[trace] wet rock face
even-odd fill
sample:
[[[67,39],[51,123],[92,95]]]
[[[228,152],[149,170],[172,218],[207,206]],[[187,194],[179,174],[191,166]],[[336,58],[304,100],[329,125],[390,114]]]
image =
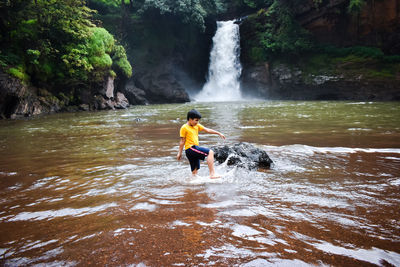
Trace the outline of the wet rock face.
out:
[[[99,84],[94,85],[90,90],[82,90],[81,92],[80,99],[82,103],[79,105],[79,109],[84,111],[93,110],[125,109],[129,107],[131,103],[125,94],[127,91],[121,92],[118,88],[114,86],[115,81],[113,77],[107,76],[109,77],[105,77],[103,82]]]
[[[144,95],[140,96],[145,102],[153,104],[166,103],[182,103],[189,102],[190,98],[185,89],[182,85],[178,76],[175,71],[173,63],[167,60],[154,66],[147,67],[137,71],[133,78],[134,83],[134,87],[139,88]]]
[[[316,5],[315,1],[303,1],[294,8],[294,13],[299,23],[311,33],[312,33],[315,39],[323,43],[329,43],[341,46],[357,45],[376,46],[391,54],[398,54],[400,50],[398,28],[400,25],[399,14],[399,0],[371,1],[365,1],[356,19],[354,14],[348,12],[349,5],[349,1],[343,0],[327,0],[321,1]]]
[[[270,66],[267,62],[263,62],[265,63],[254,66],[247,66],[243,69],[242,74],[242,88],[249,94],[255,97],[269,97],[269,92],[268,88],[272,85]]]
[[[215,146],[210,148],[214,151],[214,156],[215,160],[221,163],[227,162],[227,165],[232,165],[248,169],[255,169],[260,168],[269,169],[273,162],[265,151],[256,147],[251,144],[242,142],[233,145]]]
[[[114,79],[111,77],[105,77],[104,82],[96,86],[90,90],[81,90],[79,99],[81,103],[74,106],[70,105],[69,99],[65,102],[60,100],[59,96],[44,89],[36,88],[32,86],[25,85],[19,80],[10,76],[9,74],[3,73],[0,69],[0,119],[12,119],[52,113],[63,111],[68,111],[73,112],[81,110],[82,111],[109,109],[124,109],[130,107],[129,99],[121,92],[117,91],[114,87]]]
[[[146,95],[145,91],[136,87],[133,80],[129,80],[128,82],[123,89],[123,92],[130,104],[135,105],[145,105],[149,103],[147,99],[146,100]]]
[[[261,65],[256,68],[252,68],[251,75],[246,75],[247,71],[244,71],[243,84],[244,88],[252,88],[258,90],[255,96],[264,97],[273,100],[333,100],[378,101],[398,101],[400,98],[399,84],[400,78],[395,76],[393,79],[376,78],[372,79],[364,76],[366,71],[362,71],[356,76],[350,75],[344,70],[337,69],[335,75],[321,70],[318,74],[309,73],[299,66],[281,63],[267,67]],[[260,79],[260,77],[269,77],[269,79]]]
[[[20,117],[26,117],[34,115],[38,115],[42,113],[51,112],[51,106],[45,98],[38,98],[33,88],[29,88],[21,83],[18,79],[14,78],[7,74],[0,71],[0,119],[6,119],[10,118],[12,119]],[[57,110],[60,107],[54,106],[53,110]]]

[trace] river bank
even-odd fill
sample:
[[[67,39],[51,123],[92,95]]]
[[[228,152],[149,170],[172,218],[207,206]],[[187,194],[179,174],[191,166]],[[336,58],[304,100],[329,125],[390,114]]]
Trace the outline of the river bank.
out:
[[[341,100],[364,101],[400,101],[400,77],[397,72],[387,74],[380,72],[379,77],[370,77],[377,74],[371,69],[367,71],[354,68],[345,70],[326,71],[328,70],[309,71],[310,66],[287,64],[283,63],[270,66],[267,62],[256,66],[243,68],[241,92],[244,97],[275,100]],[[114,85],[115,81],[111,79],[107,79],[104,84],[95,90],[83,91],[77,96],[66,96],[62,94],[54,94],[48,91],[25,85],[17,79],[3,73],[0,77],[0,119],[13,119],[62,112],[71,112],[114,109],[123,109],[136,105],[143,105],[165,103],[179,103],[190,102],[190,95],[185,89],[185,83],[176,78],[173,73],[166,76],[160,74],[162,80],[151,80],[156,76],[143,77],[148,82],[142,88],[138,88],[132,79],[121,85]]]
[[[132,105],[143,105],[161,103],[181,103],[190,101],[188,93],[173,79],[171,75],[163,75],[153,71],[153,75],[158,75],[163,77],[157,79],[152,76],[143,76],[141,80],[145,90],[138,88],[132,80],[122,82],[110,77],[105,77],[103,83],[96,83],[92,87],[80,89],[79,87],[64,94],[65,90],[59,89],[54,92],[41,88],[37,88],[25,83],[18,79],[0,71],[0,119],[13,119],[62,112],[71,112],[101,110],[106,110],[125,109]],[[164,69],[162,64],[159,68]]]

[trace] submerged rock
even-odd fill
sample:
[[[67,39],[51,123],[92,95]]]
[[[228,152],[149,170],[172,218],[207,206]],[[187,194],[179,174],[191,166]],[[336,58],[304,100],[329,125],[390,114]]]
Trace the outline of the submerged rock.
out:
[[[222,146],[215,146],[210,148],[214,151],[214,159],[220,163],[227,162],[227,165],[232,165],[244,168],[251,169],[264,168],[268,170],[273,162],[265,151],[249,143],[241,142],[230,146],[226,145]]]

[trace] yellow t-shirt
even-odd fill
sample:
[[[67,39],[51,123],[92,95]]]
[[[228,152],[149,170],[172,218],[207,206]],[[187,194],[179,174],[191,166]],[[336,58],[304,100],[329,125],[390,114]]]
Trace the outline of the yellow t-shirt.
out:
[[[183,125],[180,130],[180,137],[184,137],[186,138],[185,143],[185,150],[189,148],[194,145],[199,145],[198,132],[203,130],[205,128],[199,122],[197,125],[193,127],[186,124]]]

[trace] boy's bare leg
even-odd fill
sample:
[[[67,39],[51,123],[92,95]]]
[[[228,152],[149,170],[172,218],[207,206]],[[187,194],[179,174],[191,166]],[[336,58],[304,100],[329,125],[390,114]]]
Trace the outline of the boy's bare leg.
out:
[[[209,152],[209,155],[207,157],[207,162],[210,174],[210,178],[218,178],[221,176],[215,175],[214,164],[214,153],[211,149]]]
[[[192,171],[192,175],[195,176],[197,175],[198,169],[196,169]]]

